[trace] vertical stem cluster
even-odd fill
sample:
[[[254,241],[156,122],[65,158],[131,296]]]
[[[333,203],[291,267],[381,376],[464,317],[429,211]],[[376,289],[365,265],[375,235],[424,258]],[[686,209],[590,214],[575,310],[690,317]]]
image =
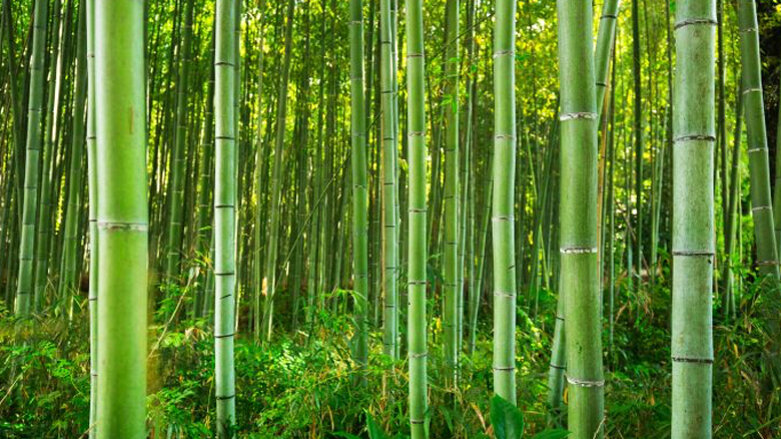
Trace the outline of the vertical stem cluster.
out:
[[[673,92],[676,115],[673,124],[673,267],[672,340],[671,344],[672,366],[672,439],[711,438],[711,383],[713,356],[712,321],[712,288],[715,253],[714,232],[714,147],[716,140],[714,107],[715,89],[715,63],[713,57],[715,46],[716,9],[714,0],[685,0],[678,3],[675,27],[677,64]]]
[[[141,437],[146,435],[145,412],[147,343],[146,338],[148,230],[147,178],[146,169],[143,34],[143,3],[133,0],[96,1],[95,15],[95,87],[97,150],[97,174],[105,177],[98,189],[98,209],[97,214],[98,248],[98,328],[101,344],[98,354],[98,438]]]
[[[87,35],[86,40],[87,47],[86,59],[88,72],[88,91],[86,137],[88,172],[88,191],[89,205],[88,209],[89,235],[89,289],[88,293],[90,324],[90,439],[97,438],[97,416],[98,344],[98,246],[97,209],[98,193],[97,160],[96,123],[96,94],[95,57],[95,0],[86,0]]]
[[[185,153],[187,130],[187,117],[189,57],[192,35],[193,13],[193,0],[186,0],[184,6],[185,23],[182,32],[183,36],[179,54],[178,79],[176,89],[175,138],[170,163],[171,176],[169,186],[169,202],[168,239],[166,253],[166,275],[169,281],[175,280],[179,273],[179,269],[184,213],[184,181],[186,177],[186,157]]]
[[[60,283],[60,290],[61,296],[74,293],[78,275],[77,270],[78,230],[81,208],[82,176],[82,166],[85,138],[84,115],[85,102],[87,91],[86,18],[86,6],[80,6],[80,15],[78,31],[77,52],[77,65],[75,81],[75,102],[74,107],[77,111],[73,115],[72,127],[73,131],[71,141],[70,176],[68,192],[68,203],[64,231],[65,235],[64,239],[62,275]]]
[[[353,204],[353,257],[356,331],[355,336],[355,360],[361,368],[365,368],[368,360],[368,330],[367,326],[368,310],[368,255],[367,251],[368,217],[368,204],[366,150],[366,130],[364,77],[362,0],[350,0],[350,34],[351,120]]]
[[[235,35],[236,0],[218,0],[216,5],[215,54],[214,62],[215,78],[214,112],[215,124],[215,174],[214,197],[215,255],[214,271],[216,283],[215,290],[215,318],[214,327],[215,349],[215,393],[217,416],[217,437],[222,438],[234,437],[235,409],[234,341],[236,267],[235,255],[236,251],[235,230],[236,208],[236,156],[235,89],[237,58]]]
[[[516,400],[515,381],[515,337],[516,303],[515,247],[514,224],[516,137],[515,83],[514,63],[515,59],[515,0],[497,0],[495,18],[493,66],[494,84],[494,150],[492,176],[493,183],[492,204],[492,235],[494,290],[493,305],[494,311],[493,330],[493,383],[495,393],[515,405]]]
[[[642,270],[642,258],[643,200],[643,165],[644,145],[642,93],[642,73],[641,64],[640,33],[639,0],[632,0],[632,52],[633,62],[632,66],[634,99],[634,124],[633,128],[635,153],[635,197],[634,206],[635,212],[634,232],[636,248],[635,252],[634,271],[638,274],[637,287],[641,287],[641,279],[639,275]],[[629,270],[630,277],[633,273],[630,265]]]
[[[399,258],[398,253],[399,232],[398,221],[398,196],[397,163],[398,149],[394,78],[395,78],[393,17],[391,11],[391,0],[381,0],[380,17],[381,68],[382,144],[382,169],[381,174],[383,179],[382,192],[382,244],[383,248],[384,332],[383,338],[384,352],[393,358],[397,355],[398,324],[397,283]]]
[[[597,198],[597,117],[597,109],[592,38],[592,5],[589,1],[558,0],[559,70],[561,101],[560,127],[561,133],[560,252],[561,266],[559,286],[564,297],[567,376],[569,391],[568,425],[574,439],[586,439],[603,436],[604,379],[602,365],[601,326],[601,306],[599,286],[597,222],[599,217]]]
[[[17,315],[24,316],[29,314],[33,284],[33,268],[34,246],[36,227],[36,215],[38,203],[38,187],[40,172],[41,125],[43,108],[44,65],[47,25],[47,17],[48,1],[35,1],[33,21],[32,46],[30,60],[29,89],[26,146],[24,174],[23,199],[21,237],[19,255],[19,270],[15,311]]]
[[[426,437],[427,389],[426,293],[426,261],[427,257],[426,232],[427,223],[426,218],[426,137],[425,88],[425,69],[423,27],[423,9],[421,0],[407,0],[407,85],[408,107],[408,164],[409,170],[408,203],[409,234],[408,239],[408,289],[409,301],[408,316],[409,394],[411,435],[412,439],[421,439]]]
[[[614,45],[616,24],[618,16],[619,0],[606,0],[603,5],[602,13],[600,17],[595,57],[596,101],[599,117],[603,113],[604,107],[604,98],[607,86],[610,61]]]
[[[774,286],[778,284],[779,276],[779,265],[774,230],[771,200],[769,162],[762,87],[758,29],[755,4],[754,0],[738,0],[738,19],[740,31],[740,48],[742,71],[742,91],[748,146],[752,209],[759,270],[761,274],[772,277]]]
[[[444,196],[445,210],[444,275],[445,289],[443,319],[446,377],[446,381],[453,386],[457,386],[458,346],[458,337],[459,301],[461,296],[459,247],[459,162],[459,126],[458,115],[459,61],[458,57],[459,25],[459,0],[447,0],[445,8],[446,23],[445,74],[444,124],[445,128],[445,191]]]
[[[738,19],[740,31],[741,60],[742,68],[742,92],[747,135],[751,186],[752,211],[757,251],[757,263],[760,273],[768,280],[766,292],[767,298],[764,308],[770,344],[769,368],[778,378],[781,374],[781,359],[779,353],[781,342],[778,338],[780,332],[779,325],[779,261],[778,250],[774,228],[773,208],[771,203],[768,149],[761,72],[758,25],[754,0],[738,0]]]

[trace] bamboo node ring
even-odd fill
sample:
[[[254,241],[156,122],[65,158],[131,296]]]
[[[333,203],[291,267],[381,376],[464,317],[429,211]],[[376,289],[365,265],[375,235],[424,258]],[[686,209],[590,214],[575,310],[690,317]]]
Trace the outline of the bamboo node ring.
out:
[[[719,25],[717,21],[711,18],[692,18],[690,19],[686,19],[676,23],[673,28],[676,30],[689,25],[707,25],[714,26]]]
[[[715,256],[714,252],[710,250],[673,250],[673,256],[692,257],[702,256],[711,257]]]
[[[690,135],[686,135],[675,137],[673,140],[674,143],[680,142],[693,141],[704,141],[715,142],[717,138],[713,135],[707,134],[694,134]]]
[[[501,297],[513,299],[516,297],[515,293],[510,292],[494,291],[493,295],[495,296],[493,297]]]
[[[686,357],[680,356],[672,356],[671,358],[673,362],[695,363],[698,364],[713,364],[714,360],[711,358]]]
[[[559,118],[560,121],[577,120],[583,119],[588,120],[596,120],[598,115],[594,112],[572,112],[570,113],[561,114]]]
[[[566,377],[568,383],[574,385],[581,387],[603,387],[605,384],[605,380],[587,380],[574,378],[568,375]]]
[[[505,50],[497,51],[493,53],[493,58],[495,59],[502,56],[513,55],[514,55],[514,50],[510,49],[511,50]]]
[[[565,254],[593,254],[598,252],[598,249],[595,247],[560,247],[560,253]]]
[[[103,221],[98,221],[97,223],[98,227],[104,230],[121,230],[137,232],[148,232],[148,223],[119,222]]]

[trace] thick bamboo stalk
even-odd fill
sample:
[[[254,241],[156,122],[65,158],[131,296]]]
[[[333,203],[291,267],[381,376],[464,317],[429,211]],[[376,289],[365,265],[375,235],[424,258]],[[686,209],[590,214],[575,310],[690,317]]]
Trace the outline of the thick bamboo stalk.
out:
[[[392,358],[397,358],[398,323],[398,288],[397,284],[399,259],[398,254],[399,233],[398,220],[398,198],[397,161],[398,147],[394,81],[395,72],[393,58],[393,25],[391,11],[392,0],[381,0],[380,7],[381,78],[382,132],[382,207],[383,291],[384,295],[383,330],[383,340],[384,352]]]
[[[446,97],[443,101],[445,146],[445,178],[444,201],[445,208],[444,231],[444,293],[443,320],[445,360],[445,378],[446,386],[456,388],[458,372],[457,373],[459,351],[458,346],[458,304],[461,294],[459,276],[459,198],[459,114],[459,61],[458,56],[459,42],[459,0],[447,0],[445,7],[446,50],[445,77],[444,92]]]
[[[596,93],[596,100],[598,111],[598,115],[602,115],[604,108],[604,97],[606,90],[611,56],[613,52],[618,14],[619,10],[619,0],[607,0],[603,3],[603,7],[600,19],[596,46],[595,61]]]
[[[427,204],[426,195],[426,123],[425,98],[425,70],[423,28],[423,8],[421,0],[406,0],[407,34],[407,52],[408,142],[409,190],[408,285],[409,305],[408,314],[409,398],[409,410],[411,434],[412,439],[422,439],[426,437],[427,393],[427,374],[426,293],[427,283],[426,278],[427,228],[426,213]]]
[[[98,359],[98,241],[97,215],[98,189],[96,127],[96,105],[95,46],[95,0],[86,0],[87,35],[86,40],[86,59],[88,72],[86,140],[88,169],[89,227],[89,290],[88,294],[90,323],[90,416],[89,420],[90,428],[90,439],[95,439],[97,435],[97,411],[98,403],[97,399]]]
[[[97,152],[97,175],[106,176],[98,187],[97,225],[99,250],[98,272],[98,331],[101,342],[98,354],[98,438],[138,438],[146,436],[145,413],[147,345],[146,341],[148,226],[146,166],[146,140],[144,94],[143,41],[143,4],[133,0],[96,1],[95,12],[95,85]]]
[[[215,287],[215,315],[214,328],[215,350],[215,393],[217,417],[216,422],[217,438],[234,438],[236,388],[235,383],[234,356],[236,268],[236,180],[237,158],[236,137],[235,88],[237,59],[235,27],[237,0],[218,0],[215,13],[215,93],[214,97],[215,145],[214,224],[215,259],[214,263]]]
[[[561,140],[560,255],[561,262],[560,293],[564,296],[567,381],[569,386],[568,426],[574,439],[602,438],[604,431],[604,379],[602,363],[601,322],[601,300],[599,286],[597,223],[598,219],[597,200],[597,107],[594,74],[594,55],[591,43],[592,4],[586,1],[558,0],[559,70],[561,101]]]
[[[368,192],[366,154],[365,101],[363,46],[363,21],[362,0],[350,0],[350,34],[351,88],[351,149],[353,214],[352,219],[355,314],[356,327],[354,353],[356,363],[362,368],[366,367],[368,360],[368,256],[367,252],[368,216]]]
[[[494,137],[492,215],[493,278],[494,283],[493,300],[494,311],[493,322],[493,382],[494,392],[512,404],[516,404],[515,373],[515,343],[516,295],[514,217],[516,142],[515,79],[514,65],[515,55],[515,0],[500,0],[496,2],[493,57],[494,91]]]
[[[771,201],[769,164],[760,65],[758,27],[754,0],[738,0],[738,18],[740,30],[740,48],[742,72],[742,91],[747,135],[751,189],[752,213],[754,220],[754,231],[757,248],[757,263],[760,273],[771,278],[774,288],[778,286],[779,278],[779,265],[773,225],[773,211]]]
[[[715,64],[714,60],[716,15],[715,0],[685,0],[677,4],[675,29],[676,45],[676,71],[673,92],[676,111],[673,127],[673,286],[671,355],[672,361],[672,439],[711,438],[711,386],[713,355],[712,317],[712,288],[715,253],[714,232],[714,147],[716,140],[714,106],[701,104],[715,102]]]
[[[764,308],[769,343],[767,355],[769,376],[781,377],[781,358],[778,353],[781,348],[779,321],[779,294],[781,290],[779,283],[779,261],[776,237],[773,228],[773,209],[770,199],[770,183],[767,138],[761,72],[758,26],[755,0],[738,0],[738,19],[740,31],[741,58],[744,113],[748,143],[749,163],[751,182],[752,211],[759,272],[768,280],[768,286],[763,293],[767,296]]]

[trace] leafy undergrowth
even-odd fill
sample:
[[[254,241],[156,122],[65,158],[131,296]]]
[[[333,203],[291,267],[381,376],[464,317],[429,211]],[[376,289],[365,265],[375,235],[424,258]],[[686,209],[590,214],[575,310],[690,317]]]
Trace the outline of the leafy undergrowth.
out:
[[[404,438],[409,431],[406,415],[408,377],[406,361],[393,363],[381,354],[381,332],[372,332],[370,363],[365,373],[356,370],[350,359],[351,320],[345,315],[321,311],[315,324],[277,335],[272,342],[257,344],[244,332],[237,337],[235,352],[238,436],[253,438]],[[89,372],[88,313],[83,309],[72,317],[49,310],[47,318],[36,317],[25,324],[15,321],[7,310],[0,310],[0,438],[85,437],[89,427]],[[519,310],[517,335],[518,403],[520,412],[514,413],[492,398],[490,321],[481,322],[474,356],[464,356],[458,392],[442,388],[442,329],[437,318],[430,320],[429,347],[429,426],[431,438],[457,437],[468,438],[496,437],[504,439],[507,429],[523,428],[526,438],[554,438],[562,435],[546,429],[546,386],[555,299],[543,292],[539,317],[531,317]],[[610,438],[668,438],[670,425],[669,289],[649,287],[645,293],[620,293],[616,308],[616,325],[612,345],[605,325],[606,407],[606,436]],[[210,438],[214,429],[213,341],[206,319],[190,319],[173,324],[149,326],[148,401],[149,436],[156,438]],[[779,437],[778,401],[767,401],[760,368],[764,338],[759,311],[763,305],[749,287],[740,304],[740,316],[732,322],[715,324],[715,347],[713,411],[714,437]],[[437,309],[432,300],[428,310]]]

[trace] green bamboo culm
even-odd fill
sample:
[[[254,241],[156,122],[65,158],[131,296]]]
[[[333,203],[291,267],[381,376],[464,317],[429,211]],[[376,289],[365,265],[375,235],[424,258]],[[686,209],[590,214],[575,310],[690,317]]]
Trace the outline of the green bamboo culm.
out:
[[[176,92],[175,136],[170,163],[171,175],[169,185],[169,210],[165,273],[168,281],[175,281],[179,274],[182,238],[184,203],[184,182],[186,170],[185,144],[186,138],[188,82],[189,68],[189,56],[192,36],[193,14],[193,0],[186,0],[184,4],[184,12],[185,22],[182,31],[183,36],[179,54],[178,78]]]
[[[758,271],[767,281],[767,289],[763,292],[767,297],[763,306],[769,341],[768,371],[775,375],[775,379],[781,379],[780,335],[779,320],[779,293],[781,289],[780,283],[778,249],[775,240],[773,210],[771,200],[767,132],[766,128],[760,58],[758,25],[755,0],[738,0],[738,19],[740,31],[741,62],[742,66],[742,90],[748,149],[751,186],[752,212],[754,224]]]
[[[427,409],[427,371],[426,302],[427,219],[426,180],[426,137],[425,88],[425,69],[423,27],[423,9],[421,0],[407,0],[407,45],[408,155],[409,182],[408,187],[408,294],[409,298],[408,319],[409,395],[409,408],[411,439],[422,439],[427,437],[426,417]]]
[[[459,299],[462,290],[459,278],[459,198],[459,162],[458,85],[459,68],[458,49],[459,27],[459,0],[447,0],[445,8],[446,32],[446,42],[445,55],[446,59],[444,92],[446,96],[443,102],[445,133],[445,187],[444,191],[445,219],[444,282],[445,286],[443,322],[446,376],[445,381],[448,387],[457,387],[458,343],[458,319]]]
[[[746,122],[746,133],[748,140],[749,171],[751,180],[751,211],[754,218],[754,234],[756,238],[759,272],[774,279],[773,283],[777,285],[779,277],[778,257],[773,229],[773,212],[770,199],[770,174],[767,144],[767,133],[765,125],[765,112],[762,93],[762,80],[759,56],[759,35],[755,0],[738,0],[738,24],[740,28],[740,58],[742,70],[743,100],[744,115]]]
[[[562,426],[562,409],[564,383],[563,374],[566,364],[564,324],[565,320],[564,313],[564,296],[560,293],[557,306],[552,350],[548,376],[548,403],[549,409],[548,422],[549,426]],[[618,18],[619,0],[607,0],[603,5],[602,13],[600,17],[598,34],[595,52],[596,104],[598,111],[597,120],[600,120],[604,105],[604,97],[608,81],[608,74],[611,56],[614,49],[616,23]]]
[[[111,177],[98,186],[97,226],[98,232],[98,333],[101,341],[98,353],[97,438],[146,438],[145,411],[147,343],[146,337],[148,232],[144,64],[143,59],[143,3],[135,0],[96,1],[95,8],[95,87],[97,150],[97,174]]]
[[[287,6],[286,21],[284,37],[284,55],[278,92],[274,154],[272,173],[271,207],[267,243],[267,253],[265,263],[265,291],[261,324],[266,340],[270,340],[272,335],[274,302],[277,284],[276,271],[277,267],[281,201],[284,146],[286,128],[288,85],[289,79],[293,39],[293,23],[295,16],[295,0],[290,0]]]
[[[497,0],[495,18],[493,67],[495,108],[494,135],[492,214],[493,272],[494,279],[493,358],[493,380],[494,392],[512,404],[516,404],[515,375],[515,348],[516,290],[514,228],[515,149],[516,137],[514,53],[515,41],[515,0]]]
[[[592,44],[592,2],[583,0],[557,0],[559,47],[559,72],[561,101],[560,128],[561,137],[560,220],[560,294],[564,296],[566,359],[566,377],[569,388],[568,427],[574,439],[602,438],[604,433],[604,379],[602,365],[601,322],[598,259],[597,223],[599,215],[597,208],[597,122],[598,118],[595,85],[594,54]]]
[[[215,79],[214,111],[215,127],[215,169],[214,202],[215,252],[214,271],[216,283],[215,288],[215,317],[214,328],[215,350],[215,393],[217,417],[216,421],[217,437],[221,439],[234,437],[235,413],[235,385],[234,354],[236,260],[235,222],[236,214],[236,159],[235,88],[237,57],[235,41],[236,0],[218,0],[216,4],[215,51],[214,63]]]
[[[604,105],[604,98],[607,86],[609,67],[611,56],[614,46],[616,25],[619,9],[619,0],[606,0],[603,5],[602,12],[600,18],[595,54],[596,101],[599,117],[602,114]]]
[[[744,114],[747,135],[751,192],[752,212],[757,250],[758,267],[761,274],[771,277],[773,284],[777,287],[779,279],[779,265],[773,225],[773,214],[771,202],[769,163],[762,88],[758,27],[754,0],[738,0],[738,22],[740,29],[740,52],[741,58]]]
[[[70,176],[68,188],[68,200],[64,232],[64,239],[62,273],[60,281],[60,297],[74,293],[78,276],[77,270],[78,228],[80,222],[81,206],[82,179],[83,175],[82,167],[85,139],[85,102],[87,93],[86,16],[86,7],[83,3],[80,7],[80,14],[77,38],[77,63],[75,80],[74,107],[77,111],[73,115],[72,126],[73,134],[71,139]]]
[[[21,235],[19,255],[19,270],[15,311],[18,316],[27,316],[30,311],[31,297],[33,286],[33,268],[34,246],[36,230],[36,216],[38,200],[38,186],[40,175],[40,152],[42,136],[41,127],[43,107],[44,64],[47,28],[47,17],[48,1],[36,0],[34,9],[32,45],[30,59],[29,89],[25,162]]]
[[[97,173],[97,159],[95,95],[96,91],[95,62],[94,63],[95,47],[95,0],[86,0],[87,35],[86,40],[87,48],[86,59],[88,72],[86,141],[88,170],[88,192],[89,204],[88,208],[89,248],[89,290],[88,295],[90,323],[90,416],[89,420],[90,430],[90,439],[95,439],[97,435],[97,413],[98,403],[97,399],[98,359],[98,244],[97,211],[98,184]]]
[[[383,279],[384,301],[383,313],[384,329],[383,338],[384,352],[392,358],[397,358],[398,323],[397,283],[399,258],[398,251],[399,236],[398,217],[398,195],[397,162],[398,149],[394,78],[396,74],[393,59],[393,24],[391,10],[391,0],[381,0],[380,5],[381,78],[382,134],[382,216]]]
[[[353,188],[353,258],[354,280],[355,314],[356,328],[355,332],[354,353],[355,361],[361,369],[365,368],[368,361],[368,329],[367,325],[368,311],[368,205],[366,147],[364,70],[363,53],[363,35],[362,0],[350,0],[350,35],[351,95],[352,184]]]
[[[713,355],[712,316],[713,267],[715,255],[714,228],[714,149],[716,138],[714,105],[702,105],[715,102],[715,63],[712,55],[715,50],[716,5],[714,0],[684,0],[677,4],[675,29],[676,49],[676,71],[673,89],[673,104],[676,111],[673,123],[673,206],[672,241],[673,269],[671,350],[672,360],[672,439],[711,438],[711,386]]]

